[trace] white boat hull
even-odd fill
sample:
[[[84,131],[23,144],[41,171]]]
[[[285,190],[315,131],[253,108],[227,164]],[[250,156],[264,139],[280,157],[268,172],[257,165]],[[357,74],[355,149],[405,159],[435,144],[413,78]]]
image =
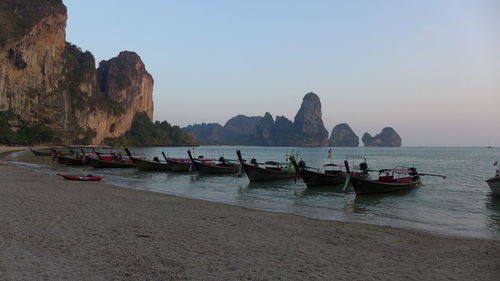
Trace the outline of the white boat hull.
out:
[[[489,186],[491,190],[495,195],[500,196],[500,176],[498,177],[491,178],[487,180],[486,181]]]

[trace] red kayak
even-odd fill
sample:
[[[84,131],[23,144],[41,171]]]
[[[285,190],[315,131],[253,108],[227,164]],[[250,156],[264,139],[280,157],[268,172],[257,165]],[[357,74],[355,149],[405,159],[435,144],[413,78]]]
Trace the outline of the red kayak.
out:
[[[61,175],[64,179],[68,180],[85,181],[99,181],[103,178],[102,177],[89,175],[87,176],[75,176],[65,175]]]

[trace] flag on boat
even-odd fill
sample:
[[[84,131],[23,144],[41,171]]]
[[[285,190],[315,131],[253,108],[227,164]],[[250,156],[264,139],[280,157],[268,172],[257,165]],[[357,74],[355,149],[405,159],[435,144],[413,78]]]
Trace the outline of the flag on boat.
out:
[[[331,147],[328,151],[328,155],[327,158],[332,158],[332,152]]]

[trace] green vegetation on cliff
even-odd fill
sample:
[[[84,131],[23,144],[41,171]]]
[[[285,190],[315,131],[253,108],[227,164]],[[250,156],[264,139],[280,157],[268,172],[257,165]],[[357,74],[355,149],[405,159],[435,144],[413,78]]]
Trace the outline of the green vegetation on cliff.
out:
[[[122,136],[114,138],[106,138],[104,143],[114,146],[192,146],[196,144],[194,138],[181,130],[179,126],[171,126],[168,122],[164,121],[163,122],[157,121],[153,123],[149,118],[146,113],[136,113],[130,130],[128,131]]]
[[[66,9],[61,0],[39,0],[35,1],[31,0],[4,0],[0,2],[0,11],[3,11],[0,20],[0,49],[4,48],[9,43],[14,42],[29,32],[33,26],[35,26],[40,20],[54,12],[62,14],[66,14]]]
[[[10,122],[16,118],[15,114],[9,111],[0,111],[0,144],[5,144],[9,145],[13,144],[30,145],[39,143],[43,143],[52,142],[54,134],[52,130],[48,127],[42,124],[36,124],[32,126],[27,126],[21,127],[16,131],[13,130]]]

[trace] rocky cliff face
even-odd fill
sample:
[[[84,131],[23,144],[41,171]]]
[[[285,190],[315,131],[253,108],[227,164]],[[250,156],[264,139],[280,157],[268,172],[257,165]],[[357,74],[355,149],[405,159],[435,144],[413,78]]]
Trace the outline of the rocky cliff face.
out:
[[[364,146],[369,147],[400,147],[402,142],[401,138],[398,134],[394,129],[390,127],[386,127],[378,134],[374,137],[367,133],[363,135],[362,139]]]
[[[295,117],[293,125],[295,129],[296,138],[291,145],[304,146],[328,146],[328,133],[324,125],[322,120],[321,103],[319,97],[313,93],[309,93],[304,96],[301,107]]]
[[[189,126],[182,129],[186,132],[194,136],[199,142],[207,144],[253,145],[266,146],[324,146],[328,145],[328,133],[324,127],[321,117],[321,104],[318,96],[310,92],[304,97],[302,105],[293,122],[283,116],[277,116],[275,121],[271,114],[267,112],[264,116],[257,116],[251,117],[239,115],[228,120],[220,133],[221,126],[217,124],[202,124]]]
[[[335,126],[332,131],[330,139],[330,145],[336,147],[357,147],[359,144],[359,139],[357,135],[353,132],[349,125],[345,123],[342,123]]]
[[[59,141],[72,142],[78,139],[87,139],[94,143],[99,143],[106,137],[113,137],[123,134],[130,126],[136,112],[146,112],[151,119],[153,112],[152,93],[153,81],[137,54],[126,52],[122,53],[116,58],[103,63],[98,72],[95,68],[95,60],[90,52],[83,52],[77,47],[65,41],[65,30],[67,17],[66,9],[61,0],[44,0],[36,1],[22,0],[12,1],[0,0],[0,87],[0,111],[10,110],[18,116],[18,126],[40,123],[48,125],[54,130]]]

